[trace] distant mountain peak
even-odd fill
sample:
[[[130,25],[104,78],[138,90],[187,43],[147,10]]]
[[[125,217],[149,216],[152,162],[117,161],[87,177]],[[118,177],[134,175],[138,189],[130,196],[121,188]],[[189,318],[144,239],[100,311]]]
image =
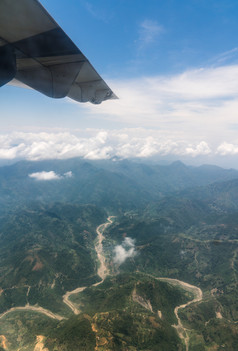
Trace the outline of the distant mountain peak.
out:
[[[178,167],[181,168],[187,168],[187,167],[182,161],[178,160],[173,162],[170,164],[170,166],[178,168]]]

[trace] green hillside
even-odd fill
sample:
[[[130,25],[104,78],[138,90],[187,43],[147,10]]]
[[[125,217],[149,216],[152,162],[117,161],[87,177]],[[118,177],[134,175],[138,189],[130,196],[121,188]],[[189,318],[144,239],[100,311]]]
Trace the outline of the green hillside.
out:
[[[36,161],[32,162],[28,161],[22,161],[10,166],[0,167],[0,215],[13,210],[13,208],[31,205],[33,201],[46,203],[63,202],[71,202],[84,204],[89,203],[105,208],[110,211],[121,213],[125,210],[142,208],[152,202],[157,201],[166,195],[189,188],[197,186],[205,186],[214,182],[219,182],[226,181],[238,178],[238,171],[234,170],[225,170],[221,168],[212,166],[194,167],[189,167],[180,162],[175,162],[168,166],[152,165],[147,165],[126,160],[120,161],[86,161],[77,157],[76,159],[62,160]],[[38,172],[53,172],[60,178],[47,181],[39,181],[28,176]],[[68,172],[72,172],[69,176],[65,176]]]
[[[208,166],[195,168],[186,166],[180,162],[165,166],[139,164],[129,161],[86,161],[79,159],[59,161],[21,162],[0,169],[0,351],[55,351],[93,350],[104,351],[115,350],[148,351],[162,350],[197,351],[222,350],[235,351],[238,343],[238,215],[237,171]],[[28,176],[33,173],[54,171],[58,179],[40,181]],[[104,258],[106,267],[105,280],[101,282],[102,273],[99,269]],[[108,215],[116,215],[109,226]],[[84,287],[81,292],[70,293],[75,289]],[[72,172],[71,177],[64,176],[68,172]]]
[[[40,318],[37,314],[15,313],[5,317],[0,323],[0,327],[7,339],[12,345],[9,350],[14,349],[14,345],[17,345],[16,335],[21,336],[21,347],[25,350],[31,349],[38,335],[44,336],[44,345],[50,350],[94,350],[96,345],[101,350],[163,350],[167,349],[174,350],[183,350],[182,344],[171,324],[176,324],[176,319],[173,311],[175,306],[187,302],[192,296],[183,290],[140,274],[124,275],[109,278],[100,286],[88,289],[74,298],[75,302],[79,301],[82,311],[82,315],[71,317],[67,320],[58,323],[44,317]]]
[[[91,205],[78,205],[56,204],[51,206],[37,206],[17,212],[5,217],[0,226],[0,260],[1,270],[0,285],[2,292],[0,296],[0,313],[14,306],[23,306],[27,303],[32,305],[36,304],[59,313],[67,313],[67,309],[62,303],[62,296],[66,291],[74,289],[80,285],[86,285],[97,281],[97,265],[94,247],[94,241],[96,237],[95,228],[107,218],[105,212]]]

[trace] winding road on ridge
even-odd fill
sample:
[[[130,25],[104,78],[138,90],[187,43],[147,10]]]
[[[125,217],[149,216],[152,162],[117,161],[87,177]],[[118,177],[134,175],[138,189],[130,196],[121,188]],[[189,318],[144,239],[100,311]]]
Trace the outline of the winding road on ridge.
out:
[[[190,350],[189,349],[189,335],[187,329],[184,327],[178,314],[180,309],[183,309],[193,303],[196,303],[202,300],[203,294],[200,288],[179,280],[170,278],[160,277],[155,277],[149,274],[147,274],[157,280],[164,281],[175,286],[180,286],[185,290],[190,292],[194,295],[194,299],[185,304],[175,307],[174,312],[177,319],[178,324],[173,326],[177,331],[179,337],[184,343],[186,347],[186,351]],[[109,272],[105,262],[105,257],[103,251],[103,247],[102,243],[104,239],[103,233],[108,226],[112,224],[112,219],[116,216],[109,216],[106,222],[98,226],[96,230],[97,236],[97,242],[95,246],[95,250],[98,256],[99,264],[97,273],[101,280],[101,281],[91,285],[92,286],[97,286],[103,283]],[[12,312],[21,311],[34,311],[45,315],[53,319],[61,320],[66,318],[41,307],[33,306],[28,304],[23,307],[14,307],[5,312],[0,315],[0,319]],[[67,292],[63,297],[63,302],[72,310],[74,314],[79,314],[80,311],[70,299],[70,296],[81,292],[87,288],[87,286],[83,287],[79,287],[71,291]]]

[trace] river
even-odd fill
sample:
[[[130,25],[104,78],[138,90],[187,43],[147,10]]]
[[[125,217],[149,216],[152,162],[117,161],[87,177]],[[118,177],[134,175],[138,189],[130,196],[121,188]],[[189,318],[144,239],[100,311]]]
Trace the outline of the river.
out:
[[[188,283],[176,279],[161,277],[155,277],[148,274],[150,276],[158,280],[163,281],[176,286],[181,286],[184,290],[192,292],[194,296],[194,299],[185,304],[181,305],[175,307],[174,312],[177,319],[177,325],[173,325],[174,328],[176,328],[178,335],[184,343],[186,347],[186,351],[190,350],[189,349],[189,336],[187,330],[183,325],[179,316],[179,310],[185,308],[191,304],[196,303],[202,300],[203,296],[202,290],[198,287],[192,285]],[[115,216],[109,216],[106,223],[101,224],[96,228],[97,238],[95,246],[95,251],[96,251],[99,263],[97,273],[101,280],[101,281],[91,285],[92,286],[97,286],[103,283],[105,279],[108,275],[109,271],[106,264],[105,256],[103,252],[103,243],[104,237],[103,233],[108,226],[112,224],[112,219]],[[23,307],[14,307],[5,312],[0,315],[0,319],[6,315],[12,312],[21,311],[32,311],[44,314],[49,317],[54,319],[61,320],[66,318],[41,307],[31,306],[28,304]],[[74,314],[79,314],[80,311],[70,299],[70,296],[81,292],[87,288],[87,286],[79,287],[71,291],[67,292],[63,296],[63,302],[72,310]]]
[[[94,284],[91,285],[93,286],[97,286],[101,284],[102,284],[109,272],[105,262],[105,257],[103,251],[103,247],[102,242],[104,238],[103,234],[106,228],[111,224],[112,224],[112,218],[115,216],[109,216],[106,222],[100,225],[96,228],[97,237],[97,241],[95,246],[95,250],[97,254],[99,262],[99,264],[97,272],[98,275],[101,279],[101,281]],[[71,295],[76,294],[81,292],[87,288],[87,286],[83,287],[79,287],[75,289],[72,291],[66,292],[66,293],[63,297],[63,301],[74,313],[79,315],[80,311],[70,299],[69,299]]]

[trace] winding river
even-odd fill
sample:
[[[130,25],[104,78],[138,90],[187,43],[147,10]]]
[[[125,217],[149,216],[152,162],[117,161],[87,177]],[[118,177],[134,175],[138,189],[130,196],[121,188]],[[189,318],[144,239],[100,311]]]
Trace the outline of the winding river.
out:
[[[179,310],[182,309],[186,308],[188,306],[193,303],[196,303],[202,300],[203,296],[202,290],[200,288],[177,279],[167,278],[155,278],[161,281],[164,281],[168,283],[176,286],[180,286],[185,290],[189,291],[190,292],[194,295],[194,299],[185,304],[180,305],[175,307],[174,312],[178,322],[178,324],[173,326],[177,331],[179,338],[184,341],[186,347],[186,351],[190,350],[189,349],[189,335],[187,329],[184,327],[178,314]]]
[[[103,254],[103,247],[102,242],[104,239],[103,233],[108,226],[112,223],[112,218],[115,216],[110,216],[107,218],[107,222],[102,224],[97,227],[96,232],[98,237],[97,240],[97,244],[95,245],[95,249],[97,253],[98,259],[100,263],[98,268],[98,272],[97,272],[99,276],[102,280],[99,282],[92,285],[92,286],[96,286],[102,283],[108,274],[108,270],[105,263],[105,257]],[[9,314],[14,312],[21,311],[31,311],[43,314],[53,319],[60,320],[66,319],[65,317],[61,316],[50,311],[42,307],[33,306],[29,304],[19,307],[14,307],[6,311],[0,315],[0,319]],[[63,297],[63,302],[72,310],[74,314],[79,314],[80,312],[73,303],[69,299],[71,295],[79,293],[86,289],[88,287],[80,287],[66,293]]]
[[[102,224],[98,226],[96,230],[97,236],[97,242],[95,246],[95,250],[97,254],[99,262],[100,263],[98,269],[97,273],[98,275],[101,279],[101,281],[94,284],[91,286],[97,286],[103,283],[106,277],[109,273],[108,269],[106,266],[105,261],[105,257],[103,253],[103,247],[102,242],[104,238],[103,234],[106,228],[112,223],[112,218],[115,216],[110,216],[107,218],[107,222]],[[87,286],[83,287],[80,287],[75,289],[75,290],[67,292],[66,293],[63,297],[63,302],[75,313],[73,314],[78,314],[81,312],[75,306],[73,302],[72,303],[69,299],[71,295],[79,293],[83,291],[88,287]]]
[[[160,281],[164,281],[172,285],[181,287],[185,290],[190,292],[194,295],[194,299],[185,304],[180,305],[175,307],[174,312],[177,319],[177,325],[172,325],[177,331],[179,337],[184,343],[186,347],[186,351],[190,350],[189,349],[189,335],[187,329],[183,325],[179,316],[179,310],[185,308],[191,304],[196,303],[202,300],[203,296],[202,290],[200,288],[185,282],[176,279],[161,277],[152,277]],[[96,286],[103,283],[106,277],[109,273],[108,269],[105,263],[105,257],[103,251],[103,247],[102,242],[104,238],[103,234],[105,230],[112,222],[113,215],[107,218],[107,222],[102,224],[98,226],[96,230],[98,237],[97,243],[95,247],[100,265],[99,265],[97,274],[101,279],[101,281],[92,285],[92,286]],[[82,292],[88,287],[80,287],[70,292],[67,292],[63,297],[63,302],[76,314],[81,313],[69,299],[71,295]]]
[[[177,325],[173,325],[174,328],[176,328],[178,335],[184,343],[186,347],[186,351],[190,350],[189,349],[189,335],[187,329],[183,325],[179,316],[179,310],[185,308],[191,304],[196,303],[202,300],[203,294],[200,288],[179,280],[170,278],[159,277],[155,277],[148,274],[150,276],[158,280],[166,282],[175,286],[180,286],[185,290],[190,292],[194,295],[194,299],[185,304],[175,307],[174,312],[177,319]],[[106,265],[105,258],[103,251],[103,247],[102,243],[104,239],[103,233],[108,226],[112,224],[112,219],[115,216],[109,216],[106,222],[98,226],[96,230],[97,235],[97,239],[96,243],[95,248],[98,258],[99,264],[97,272],[98,275],[101,279],[101,281],[91,285],[93,286],[97,286],[103,283],[105,279],[108,275],[109,271]],[[66,318],[41,307],[32,306],[28,304],[23,307],[14,307],[5,312],[0,315],[0,319],[10,313],[18,311],[32,311],[36,312],[41,313],[53,319],[61,320]],[[69,298],[74,294],[80,293],[88,287],[86,286],[84,287],[79,287],[71,291],[67,292],[63,297],[63,302],[72,310],[74,314],[78,314],[81,312]]]
[[[66,319],[66,318],[54,313],[49,310],[45,309],[41,307],[34,306],[28,305],[21,307],[14,307],[8,310],[0,315],[0,319],[7,315],[8,314],[13,312],[22,311],[31,311],[43,314],[50,318],[55,319],[60,321],[61,320]]]

